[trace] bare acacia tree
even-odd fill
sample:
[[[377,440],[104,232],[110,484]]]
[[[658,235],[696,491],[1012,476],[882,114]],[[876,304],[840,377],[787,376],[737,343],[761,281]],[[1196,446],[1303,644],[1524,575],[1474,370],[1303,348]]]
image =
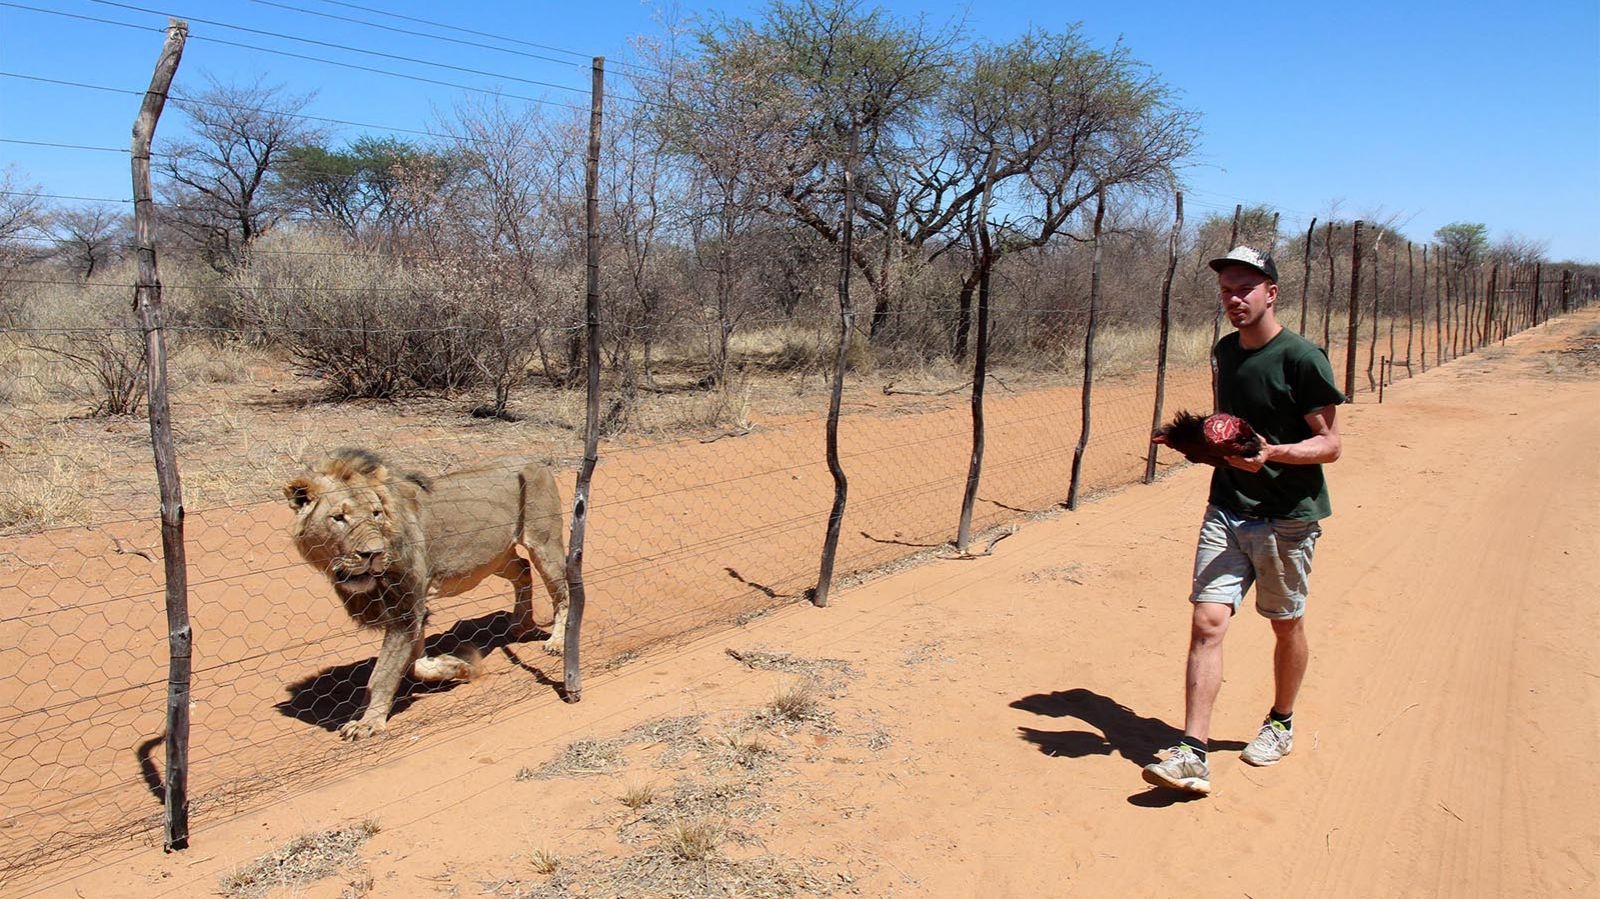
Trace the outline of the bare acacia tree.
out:
[[[507,418],[508,391],[522,381],[528,364],[537,356],[552,383],[569,382],[580,373],[571,360],[581,343],[575,324],[580,242],[577,216],[582,210],[571,187],[581,175],[580,132],[573,123],[547,121],[538,107],[496,97],[462,102],[440,128],[452,138],[448,153],[455,161],[455,174],[429,199],[426,220],[430,254],[452,270],[473,268],[472,278],[448,276],[443,283],[459,285],[446,298],[458,304],[465,330],[441,352],[461,353],[474,360],[483,382],[493,389],[492,403],[475,413]],[[559,369],[552,344],[565,331],[569,343],[567,365]]]
[[[24,181],[14,163],[0,170],[0,305],[0,323],[8,322],[14,312],[5,301],[6,283],[13,272],[42,255],[33,239],[46,235],[52,216],[41,195],[43,189],[38,185]]]
[[[313,94],[289,94],[283,87],[256,82],[248,85],[226,84],[210,79],[207,89],[175,103],[186,118],[191,136],[173,143],[160,162],[167,225],[193,243],[212,266],[225,272],[242,263],[251,242],[281,221],[289,209],[281,196],[269,189],[269,181],[282,157],[293,147],[314,143],[321,135],[297,114],[311,102]]]
[[[99,267],[123,258],[123,250],[133,240],[126,210],[102,204],[94,204],[60,210],[54,215],[52,224],[56,242],[55,257],[78,277],[88,281]]]

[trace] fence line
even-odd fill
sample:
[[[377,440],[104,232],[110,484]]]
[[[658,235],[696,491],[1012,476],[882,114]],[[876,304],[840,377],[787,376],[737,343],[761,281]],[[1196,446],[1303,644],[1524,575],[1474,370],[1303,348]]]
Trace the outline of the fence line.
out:
[[[854,155],[844,161],[840,221],[837,336],[829,376],[819,362],[761,396],[781,407],[782,393],[803,394],[811,367],[827,382],[825,418],[816,415],[817,390],[751,422],[748,411],[715,409],[688,436],[631,446],[602,432],[602,374],[614,374],[622,395],[631,373],[606,370],[605,340],[648,329],[601,318],[600,135],[604,59],[592,60],[583,322],[557,327],[570,340],[583,339],[583,451],[571,459],[578,418],[439,420],[438,409],[312,400],[319,371],[288,372],[292,331],[264,329],[247,379],[170,380],[150,208],[148,141],[184,34],[173,22],[131,153],[139,218],[138,328],[4,328],[0,346],[11,379],[0,399],[15,411],[0,423],[0,592],[18,598],[0,617],[0,887],[62,858],[117,838],[146,837],[160,825],[167,848],[183,848],[190,810],[202,829],[228,811],[278,791],[412,749],[404,739],[341,743],[335,735],[359,714],[374,676],[373,641],[351,624],[290,534],[297,514],[268,491],[282,489],[303,463],[348,442],[385,448],[386,494],[356,482],[328,489],[338,519],[440,494],[441,471],[472,469],[503,484],[527,464],[511,452],[557,459],[559,507],[571,508],[566,629],[560,631],[559,588],[542,595],[524,557],[487,573],[509,580],[435,599],[426,658],[472,660],[478,685],[420,682],[395,699],[395,729],[408,737],[442,735],[473,720],[563,690],[581,698],[581,673],[624,664],[637,652],[736,623],[807,596],[825,606],[833,581],[920,553],[965,552],[973,531],[1009,525],[1081,495],[1155,479],[1145,405],[1154,424],[1167,407],[1209,408],[1215,377],[1202,359],[1168,361],[1174,338],[1205,336],[1205,321],[1171,316],[1184,198],[1177,195],[1155,331],[1132,365],[1099,369],[1105,193],[1098,195],[1081,368],[1037,375],[1027,389],[990,395],[992,325],[1040,316],[1041,341],[1060,355],[1077,327],[1076,309],[990,301],[987,214],[979,231],[985,257],[968,420],[956,392],[944,384],[919,393],[846,389],[859,331],[850,297],[856,227]],[[1552,314],[1543,273],[1434,251],[1435,367],[1544,323]],[[1364,258],[1370,252],[1369,378],[1384,317],[1391,342],[1374,379],[1380,401],[1402,364],[1409,378],[1417,324],[1409,264],[1406,284],[1407,341],[1404,362],[1396,358],[1398,260],[1390,250],[1388,289],[1360,221],[1352,225],[1346,339],[1332,344],[1335,223],[1326,223],[1322,346],[1344,353],[1346,392],[1354,398]],[[452,511],[458,522],[428,535],[432,550],[482,542],[509,528],[526,540],[526,498]],[[82,416],[81,394],[129,373],[146,378],[147,441],[122,416]],[[1562,315],[1597,300],[1594,278],[1563,270],[1558,283]],[[739,401],[727,382],[681,384],[660,402]],[[1314,218],[1307,231],[1298,329],[1311,338]],[[548,617],[557,663],[524,637],[526,618]],[[1418,339],[1426,372],[1428,247],[1424,245]],[[308,293],[386,295],[382,287],[306,285]],[[385,329],[326,325],[356,346]],[[151,518],[145,449],[154,455],[159,516]],[[115,339],[136,332],[144,355],[119,356]],[[501,328],[460,329],[479,352]],[[228,500],[207,505],[183,499],[213,491]],[[889,310],[941,320],[952,310]],[[549,390],[537,396],[561,402],[574,393]],[[71,365],[33,365],[40,353]]]

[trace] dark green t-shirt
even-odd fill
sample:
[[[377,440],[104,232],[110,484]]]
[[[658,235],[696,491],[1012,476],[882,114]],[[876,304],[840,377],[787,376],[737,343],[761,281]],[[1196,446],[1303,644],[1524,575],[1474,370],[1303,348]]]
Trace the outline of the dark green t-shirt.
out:
[[[1270,444],[1297,443],[1313,435],[1303,416],[1317,409],[1346,401],[1336,384],[1328,358],[1319,347],[1286,328],[1265,345],[1252,351],[1242,348],[1238,332],[1223,337],[1216,346],[1218,410],[1242,417]],[[1248,516],[1314,521],[1328,517],[1332,513],[1322,466],[1268,463],[1256,474],[1223,465],[1213,472],[1210,502]]]

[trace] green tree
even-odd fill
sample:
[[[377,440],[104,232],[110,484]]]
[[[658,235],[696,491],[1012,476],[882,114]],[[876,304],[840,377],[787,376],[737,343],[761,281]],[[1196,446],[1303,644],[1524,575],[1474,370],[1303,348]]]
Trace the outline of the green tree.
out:
[[[426,174],[436,181],[446,180],[458,166],[450,154],[432,152],[394,137],[362,136],[343,149],[330,149],[313,143],[289,148],[283,155],[274,185],[275,193],[309,220],[333,224],[350,237],[358,237],[375,230],[391,233],[409,223],[417,212],[415,198],[403,186],[407,178]]]
[[[1488,248],[1488,229],[1486,224],[1458,221],[1440,227],[1434,233],[1434,239],[1448,252],[1466,262],[1476,261]]]

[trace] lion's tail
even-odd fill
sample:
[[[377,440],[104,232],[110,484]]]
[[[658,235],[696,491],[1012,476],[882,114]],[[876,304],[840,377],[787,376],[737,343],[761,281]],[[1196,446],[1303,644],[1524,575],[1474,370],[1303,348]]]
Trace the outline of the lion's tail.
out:
[[[475,646],[467,644],[458,648],[455,654],[445,654],[418,658],[412,665],[412,675],[416,680],[428,683],[435,683],[456,680],[471,680],[481,674],[483,658],[481,651]]]

